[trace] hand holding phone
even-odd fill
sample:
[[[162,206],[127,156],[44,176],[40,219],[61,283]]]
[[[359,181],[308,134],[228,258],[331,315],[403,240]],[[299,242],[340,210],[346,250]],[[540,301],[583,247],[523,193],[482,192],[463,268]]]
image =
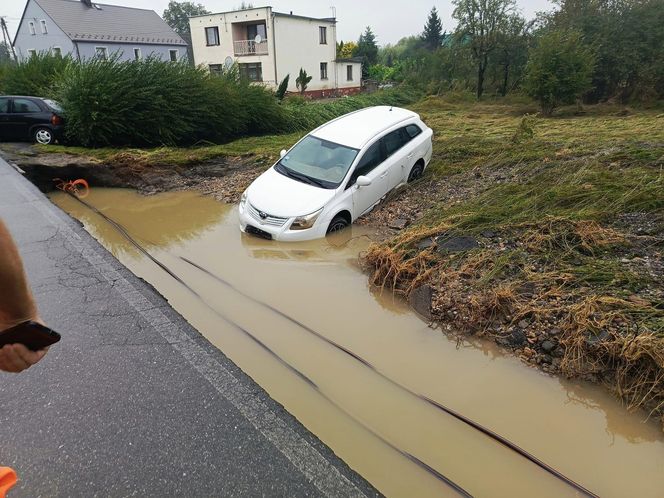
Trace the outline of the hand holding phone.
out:
[[[41,360],[46,353],[46,348],[51,345],[60,340],[60,335],[51,329],[37,322],[31,321],[26,321],[16,326],[1,332],[0,333],[0,370],[15,373],[21,372]]]
[[[9,344],[22,344],[32,351],[39,351],[59,341],[61,337],[57,332],[35,321],[30,320],[21,323],[15,326],[0,332],[0,347]]]

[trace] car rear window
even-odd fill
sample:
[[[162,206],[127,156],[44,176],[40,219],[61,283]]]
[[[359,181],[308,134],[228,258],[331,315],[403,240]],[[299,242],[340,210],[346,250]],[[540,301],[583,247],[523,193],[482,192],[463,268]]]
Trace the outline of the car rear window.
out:
[[[415,124],[411,124],[406,127],[406,132],[411,139],[414,138],[422,132],[421,128]]]
[[[57,112],[62,112],[62,108],[58,102],[48,99],[44,99],[43,101],[53,110]]]

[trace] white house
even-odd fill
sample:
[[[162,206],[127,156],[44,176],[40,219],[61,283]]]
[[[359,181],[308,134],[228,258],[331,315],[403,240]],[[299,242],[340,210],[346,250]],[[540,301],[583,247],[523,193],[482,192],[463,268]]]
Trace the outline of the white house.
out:
[[[212,72],[219,71],[225,66],[237,62],[242,73],[250,79],[274,88],[288,75],[290,75],[288,91],[297,92],[296,79],[302,67],[312,78],[307,88],[307,94],[316,97],[351,94],[360,91],[362,68],[359,59],[336,59],[336,18],[315,18],[276,12],[270,7],[262,7],[196,16],[189,19],[191,31],[192,45],[195,63],[206,65]]]
[[[28,0],[21,19],[14,41],[14,45],[18,58],[22,60],[36,53],[47,52],[64,56],[69,55],[79,60],[95,57],[108,57],[112,54],[117,54],[122,60],[131,60],[140,59],[151,55],[166,60],[174,61],[187,56],[187,43],[165,23],[156,12],[150,10],[94,3],[90,0]]]

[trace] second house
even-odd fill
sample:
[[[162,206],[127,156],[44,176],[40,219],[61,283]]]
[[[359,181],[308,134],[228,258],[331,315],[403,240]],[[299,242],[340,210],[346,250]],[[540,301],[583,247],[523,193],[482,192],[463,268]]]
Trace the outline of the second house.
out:
[[[252,81],[274,88],[288,75],[290,75],[288,91],[297,93],[296,80],[301,68],[312,78],[307,87],[306,93],[313,97],[324,97],[357,93],[361,86],[362,65],[360,59],[336,59],[336,18],[315,18],[276,12],[270,7],[263,7],[190,17],[192,44],[195,63],[206,65],[211,72],[220,71],[225,67],[237,62],[241,73]]]

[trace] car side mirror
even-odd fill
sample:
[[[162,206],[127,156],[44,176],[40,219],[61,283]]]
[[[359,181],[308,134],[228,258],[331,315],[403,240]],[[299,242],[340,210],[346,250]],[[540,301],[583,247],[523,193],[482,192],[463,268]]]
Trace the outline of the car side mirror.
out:
[[[365,176],[359,176],[356,180],[355,184],[359,187],[366,187],[371,185],[372,181],[369,177]]]
[[[283,149],[280,152],[280,158],[282,158],[287,154],[287,150]]]

